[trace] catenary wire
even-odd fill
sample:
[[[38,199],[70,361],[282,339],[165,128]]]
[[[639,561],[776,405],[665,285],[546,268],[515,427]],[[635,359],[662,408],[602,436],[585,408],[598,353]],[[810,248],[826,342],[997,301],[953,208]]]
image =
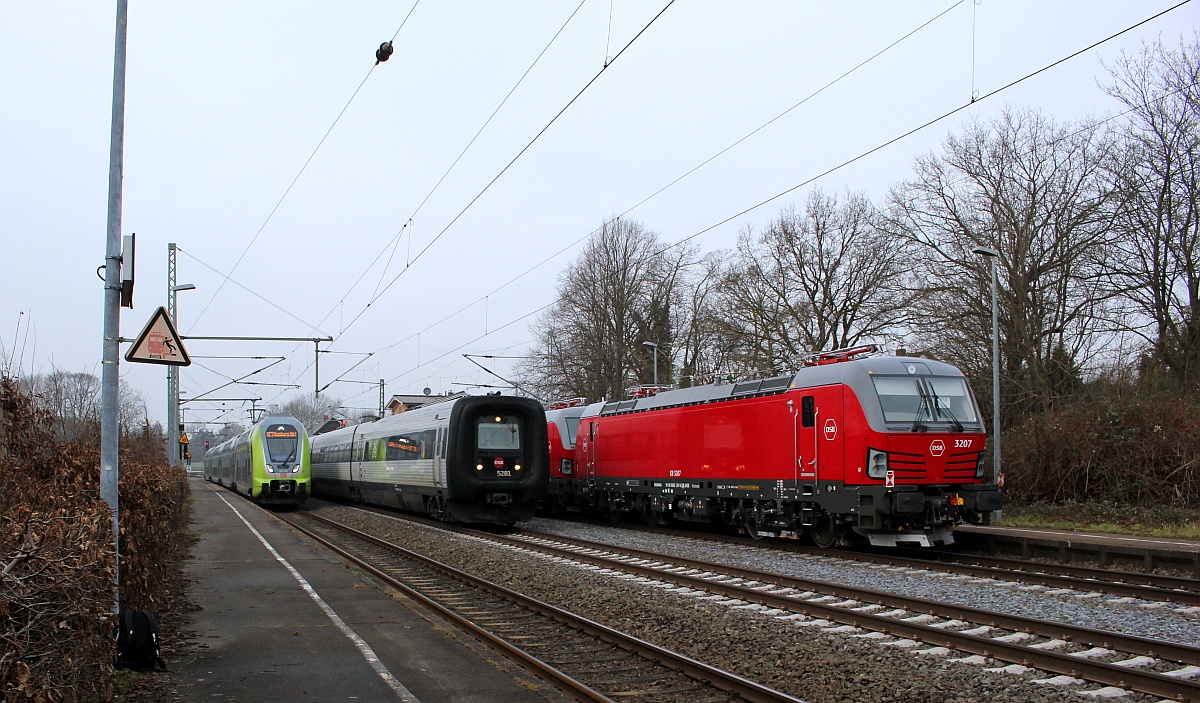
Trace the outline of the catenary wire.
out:
[[[662,249],[659,253],[678,246],[788,194],[866,157],[937,123],[977,103],[992,97],[1038,75],[1175,10],[1189,3],[1192,0],[1184,0],[1179,3],[1058,60],[989,92],[974,100],[947,112],[879,145],[818,174],[798,184],[680,240]],[[539,313],[553,306],[552,302],[509,323],[505,327]],[[466,343],[468,344],[488,336],[489,332]],[[463,348],[465,344],[451,350],[447,355]],[[583,240],[576,240],[571,246]],[[520,275],[526,275],[528,271]]]
[[[223,280],[192,323],[191,330],[197,324],[223,289],[225,284],[231,277],[254,244],[263,232],[330,135],[374,71],[379,66],[377,61],[368,71],[337,115],[318,143],[287,187],[227,274],[223,274]],[[393,35],[393,42],[421,1],[416,0],[400,26]]]
[[[918,26],[852,67],[778,114],[633,205],[627,208],[616,217],[622,217],[643,205],[755,135],[900,44],[962,4],[965,0],[959,0]],[[419,334],[435,327],[471,308],[565,253],[600,230],[595,228],[488,293],[438,321],[407,337],[376,351],[389,349],[412,339]],[[361,275],[351,290],[362,280]]]

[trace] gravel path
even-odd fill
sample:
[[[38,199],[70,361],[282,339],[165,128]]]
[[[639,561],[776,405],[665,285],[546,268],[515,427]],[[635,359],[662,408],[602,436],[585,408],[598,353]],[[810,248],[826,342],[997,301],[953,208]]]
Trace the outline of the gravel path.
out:
[[[745,608],[736,608],[674,593],[648,583],[556,561],[546,557],[339,506],[324,504],[315,509],[321,514],[371,532],[439,560],[618,629],[814,703],[916,703],[986,701],[1083,701],[1076,689],[1032,683],[1046,675],[994,673],[980,667],[951,661],[949,657],[921,654],[849,634],[829,633]],[[613,542],[644,537],[617,530],[535,519],[527,527]],[[695,540],[654,537],[656,552],[692,549],[678,544]],[[1143,703],[1151,698],[1132,694],[1119,699],[1131,703]],[[702,558],[719,561],[711,552]]]

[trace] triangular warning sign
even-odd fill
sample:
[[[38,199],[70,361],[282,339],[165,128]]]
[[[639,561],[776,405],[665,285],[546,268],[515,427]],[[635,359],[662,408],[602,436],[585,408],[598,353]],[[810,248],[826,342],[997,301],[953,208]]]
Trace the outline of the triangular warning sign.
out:
[[[165,308],[160,306],[152,316],[136,340],[125,355],[126,361],[138,363],[150,363],[181,366],[191,365],[190,359],[177,332],[172,324]]]

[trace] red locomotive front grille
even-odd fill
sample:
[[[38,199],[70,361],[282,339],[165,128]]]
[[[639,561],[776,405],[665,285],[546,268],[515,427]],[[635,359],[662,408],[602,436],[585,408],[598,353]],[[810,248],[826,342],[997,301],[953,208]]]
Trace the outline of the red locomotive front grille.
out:
[[[946,434],[908,433],[888,435],[888,469],[894,473],[897,483],[962,483],[975,482],[979,456],[983,449],[985,440],[983,434]]]

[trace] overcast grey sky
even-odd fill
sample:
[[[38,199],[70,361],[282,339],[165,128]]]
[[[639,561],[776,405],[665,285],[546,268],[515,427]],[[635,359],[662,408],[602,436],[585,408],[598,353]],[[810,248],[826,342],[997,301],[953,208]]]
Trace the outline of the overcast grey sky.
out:
[[[1176,4],[1170,1],[713,2],[678,0],[651,24],[668,0],[452,1],[357,2],[129,0],[123,231],[138,233],[136,308],[122,311],[121,335],[134,338],[166,296],[167,243],[179,244],[178,282],[197,286],[179,295],[180,329],[187,336],[334,336],[320,362],[320,380],[387,381],[387,393],[445,392],[497,381],[462,358],[461,353],[520,356],[531,342],[530,315],[552,301],[558,276],[580,251],[577,243],[609,216],[626,213],[671,243],[689,236],[704,252],[732,248],[741,229],[761,226],[812,188],[862,190],[877,200],[911,171],[911,162],[972,119],[990,119],[1007,105],[1038,107],[1061,121],[1110,115],[1117,107],[1096,85],[1107,79],[1102,63],[1160,37],[1172,44],[1196,31],[1200,5],[1188,4],[749,213],[718,223],[916,127]],[[0,2],[0,218],[8,264],[0,282],[0,344],[25,373],[58,370],[100,372],[102,287],[96,275],[105,251],[115,2]],[[182,372],[183,396],[198,395],[270,362],[217,356],[287,356],[283,362],[249,380],[301,386],[230,386],[220,397],[261,397],[263,405],[314,391],[313,344],[197,342],[186,344],[197,363]],[[153,420],[165,418],[165,367],[122,363],[122,377],[145,394]],[[924,28],[658,195],[652,194],[939,14]],[[338,382],[325,391],[359,408],[377,405],[378,388]],[[234,403],[188,407],[188,420],[243,419]],[[448,176],[439,180],[544,48],[544,54]],[[480,192],[595,77],[589,87],[485,193]],[[392,60],[373,68],[376,47],[396,35]],[[496,359],[494,370],[508,376],[515,360]],[[649,24],[602,74],[601,68]]]

